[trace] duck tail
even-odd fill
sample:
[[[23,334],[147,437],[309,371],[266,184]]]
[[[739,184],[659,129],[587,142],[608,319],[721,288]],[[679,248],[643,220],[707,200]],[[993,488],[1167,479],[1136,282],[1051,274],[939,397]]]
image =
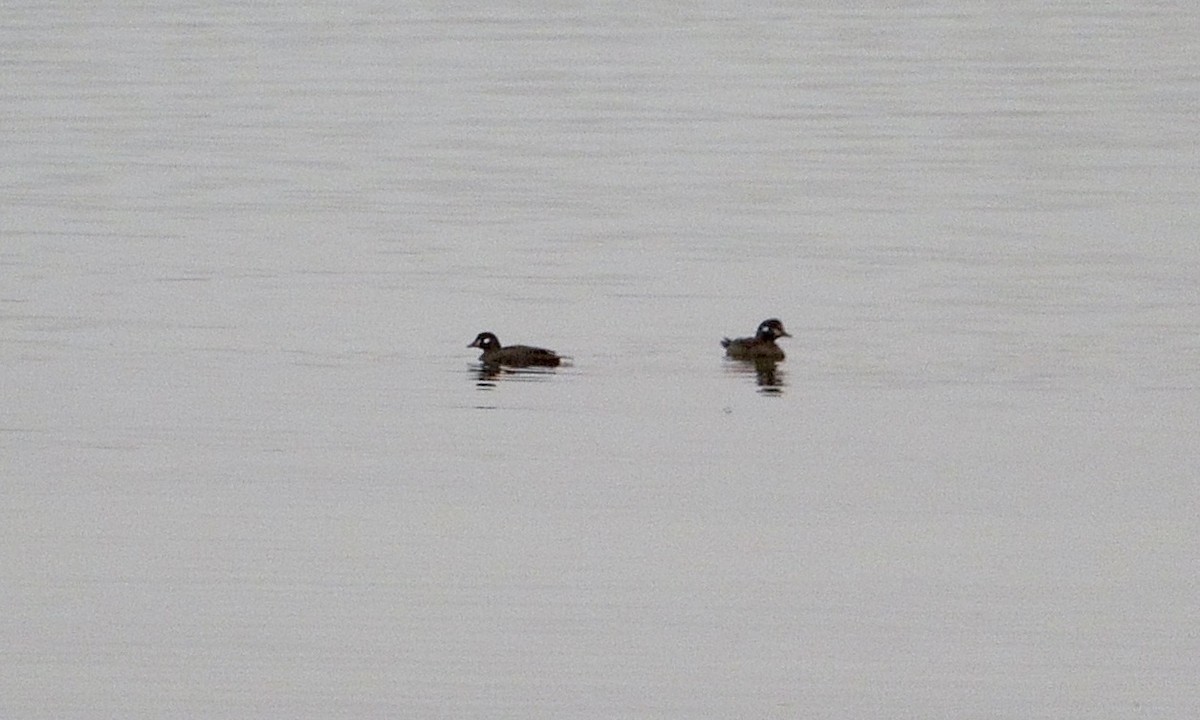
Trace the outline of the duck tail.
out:
[[[720,343],[723,348],[728,348],[732,341],[727,337],[721,340]]]

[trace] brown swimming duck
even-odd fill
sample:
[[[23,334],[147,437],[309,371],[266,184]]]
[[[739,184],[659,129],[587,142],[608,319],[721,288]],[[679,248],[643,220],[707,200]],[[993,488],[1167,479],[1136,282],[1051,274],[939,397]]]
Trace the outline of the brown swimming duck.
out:
[[[467,346],[482,349],[480,360],[484,365],[491,366],[526,367],[533,366],[558,367],[563,359],[553,351],[542,348],[522,345],[502,346],[496,335],[490,332],[482,332]]]
[[[728,357],[741,360],[782,360],[786,357],[784,351],[774,343],[779,337],[792,337],[786,331],[780,320],[774,318],[763,321],[759,326],[754,337],[732,339],[724,338],[721,342],[722,347],[726,348]]]

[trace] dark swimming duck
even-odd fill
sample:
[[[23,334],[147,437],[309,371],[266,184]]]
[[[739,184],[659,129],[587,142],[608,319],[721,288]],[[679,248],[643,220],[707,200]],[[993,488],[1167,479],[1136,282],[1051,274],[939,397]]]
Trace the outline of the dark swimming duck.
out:
[[[786,331],[780,320],[772,318],[764,321],[759,325],[755,337],[732,339],[726,338],[721,341],[722,347],[726,348],[728,357],[741,360],[783,360],[785,356],[784,351],[774,343],[779,337],[792,337]]]
[[[480,359],[484,365],[491,366],[526,367],[533,366],[558,367],[563,359],[553,351],[542,348],[520,345],[502,347],[496,335],[490,332],[481,332],[468,347],[474,347],[483,350]]]

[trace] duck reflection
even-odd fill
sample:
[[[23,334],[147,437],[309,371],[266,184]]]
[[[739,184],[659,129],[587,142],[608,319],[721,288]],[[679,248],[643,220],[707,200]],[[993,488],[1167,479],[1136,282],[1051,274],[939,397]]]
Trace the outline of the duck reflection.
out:
[[[781,395],[786,384],[786,372],[780,368],[778,360],[766,358],[758,358],[751,360],[730,360],[727,364],[727,370],[735,374],[748,376],[753,374],[760,393],[771,395]]]
[[[495,388],[500,381],[513,382],[538,382],[545,381],[554,375],[554,370],[547,368],[515,368],[493,363],[482,363],[472,368],[471,373],[475,379],[477,387],[485,389]]]

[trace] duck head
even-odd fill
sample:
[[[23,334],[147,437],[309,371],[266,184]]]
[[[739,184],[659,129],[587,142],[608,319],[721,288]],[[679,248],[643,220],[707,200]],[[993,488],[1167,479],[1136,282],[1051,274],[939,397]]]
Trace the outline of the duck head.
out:
[[[756,337],[761,340],[773,341],[780,337],[792,337],[785,329],[781,321],[775,318],[771,318],[762,322],[759,326],[756,332]]]
[[[478,348],[486,352],[487,351],[499,349],[501,345],[496,335],[490,332],[480,332],[471,344],[466,347],[471,348]]]

